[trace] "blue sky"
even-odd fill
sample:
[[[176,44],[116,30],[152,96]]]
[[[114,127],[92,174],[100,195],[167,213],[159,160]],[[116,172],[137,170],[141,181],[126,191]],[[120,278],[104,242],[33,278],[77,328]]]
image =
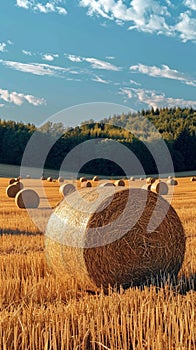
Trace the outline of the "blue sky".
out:
[[[171,1],[167,0],[134,0],[130,1],[116,0],[5,0],[0,2],[0,118],[34,123],[38,125],[52,115],[67,107],[90,102],[105,102],[123,105],[135,110],[168,106],[189,106],[196,107],[196,0]]]

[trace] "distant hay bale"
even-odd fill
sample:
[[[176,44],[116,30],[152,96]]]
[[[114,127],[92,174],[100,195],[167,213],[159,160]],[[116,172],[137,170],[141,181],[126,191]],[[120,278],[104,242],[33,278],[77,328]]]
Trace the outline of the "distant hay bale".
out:
[[[44,181],[46,180],[46,177],[45,176],[41,176],[41,178],[40,179]]]
[[[30,179],[31,177],[28,173],[26,176],[27,179]]]
[[[171,180],[173,177],[172,176],[168,176],[168,180]]]
[[[24,209],[27,208],[36,208],[39,206],[40,200],[39,196],[36,191],[35,191],[31,189],[21,189],[17,194],[15,198],[15,202],[18,208]]]
[[[114,183],[110,182],[104,182],[100,184],[99,187],[109,187],[113,186],[114,187],[115,186]]]
[[[47,182],[52,182],[53,181],[52,177],[48,177],[47,180]]]
[[[156,180],[151,186],[151,191],[156,193],[160,195],[167,195],[168,193],[168,185],[166,183],[159,180]]]
[[[130,181],[135,181],[135,179],[136,178],[132,177],[131,176]]]
[[[196,181],[196,177],[191,177],[190,180],[192,182]]]
[[[60,183],[64,182],[64,178],[63,177],[59,177],[58,180],[59,184]]]
[[[146,177],[146,183],[149,184],[153,184],[157,179],[152,177],[148,177],[147,179]]]
[[[144,184],[146,185],[142,186],[142,189],[149,191],[151,190],[151,184]]]
[[[179,184],[178,183],[177,180],[176,180],[172,178],[167,180],[167,184],[171,186],[175,186]]]
[[[74,185],[69,183],[65,184],[61,186],[60,185],[59,192],[60,194],[65,197],[75,191],[76,191],[76,189]]]
[[[21,182],[16,182],[10,185],[6,188],[6,193],[8,197],[13,198],[14,198],[21,189],[23,189],[24,186],[23,185]]]
[[[19,181],[17,178],[10,178],[12,179],[8,180],[8,185],[14,184],[15,183]]]
[[[99,181],[99,177],[98,176],[94,176],[92,180],[95,181]]]
[[[143,283],[148,279],[163,274],[177,275],[184,259],[185,247],[185,234],[179,218],[174,209],[160,196],[152,192],[147,192],[141,189],[116,188],[114,197],[109,190],[101,189],[101,193],[106,195],[94,207],[94,211],[86,210],[86,202],[91,202],[96,193],[97,188],[85,189],[80,191],[82,198],[78,200],[77,191],[68,196],[69,200],[64,199],[59,205],[49,219],[45,235],[45,249],[47,261],[50,267],[60,278],[65,279],[75,278],[79,287],[89,290],[100,290],[101,286],[107,290],[109,284],[113,287],[121,285],[126,287]],[[150,231],[147,227],[153,214],[153,223],[156,218],[161,217],[159,224]],[[129,205],[126,205],[129,196]],[[141,213],[138,218],[137,212]]]
[[[86,182],[81,182],[81,188],[90,187],[92,187],[92,185],[90,181],[84,181]]]
[[[138,179],[141,181],[143,181],[143,178],[141,177]]]
[[[87,180],[87,178],[85,177],[81,177],[79,181],[82,182],[86,182]]]
[[[125,181],[122,179],[118,180],[116,180],[114,184],[116,185],[114,186],[125,186]]]

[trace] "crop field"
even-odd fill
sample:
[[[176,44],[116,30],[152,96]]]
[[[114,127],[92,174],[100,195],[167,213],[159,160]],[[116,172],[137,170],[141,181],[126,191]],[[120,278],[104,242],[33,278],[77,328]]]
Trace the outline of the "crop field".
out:
[[[147,286],[116,290],[108,289],[108,293],[93,293],[78,289],[74,280],[64,281],[53,274],[47,265],[44,249],[44,237],[32,221],[27,211],[16,207],[14,199],[6,197],[6,188],[9,180],[3,177],[0,181],[0,323],[0,349],[5,350],[102,350],[196,350],[196,219],[196,182],[190,182],[190,178],[180,178],[174,189],[172,204],[181,219],[186,235],[186,249],[184,261],[175,284],[168,283],[160,285],[152,284]],[[58,182],[44,182],[45,191],[52,208],[61,200]],[[41,207],[37,211],[38,215],[47,216],[46,210]],[[137,182],[133,182],[133,186],[137,186]]]

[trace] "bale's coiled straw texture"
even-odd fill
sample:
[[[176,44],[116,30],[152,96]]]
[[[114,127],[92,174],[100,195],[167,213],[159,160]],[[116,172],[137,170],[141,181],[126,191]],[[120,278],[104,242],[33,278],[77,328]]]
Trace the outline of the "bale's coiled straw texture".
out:
[[[152,191],[160,195],[167,195],[168,193],[168,185],[166,183],[159,180],[156,180],[156,181],[152,183],[151,187],[151,191]]]
[[[125,186],[125,181],[122,179],[118,180],[116,180],[114,184],[116,185],[114,186]]]
[[[128,286],[142,283],[152,276],[160,275],[160,273],[177,275],[183,261],[185,249],[185,238],[184,231],[179,218],[175,211],[160,195],[140,189],[133,189],[114,187],[114,196],[110,195],[112,189],[101,189],[102,193],[106,193],[102,202],[97,205],[94,212],[88,212],[83,202],[78,201],[78,193],[74,192],[62,201],[51,216],[48,223],[45,236],[46,257],[50,267],[62,279],[75,278],[79,287],[91,290],[107,289],[108,285],[115,286]],[[96,194],[96,189],[84,189],[80,191],[82,198],[90,202]],[[155,229],[149,230],[149,225],[161,216],[160,222]],[[135,222],[135,218],[142,208],[141,214]],[[130,202],[126,207],[128,197]],[[121,223],[116,225],[116,219]],[[103,229],[100,234],[99,228]]]
[[[36,208],[39,206],[40,200],[39,196],[36,191],[35,191],[31,189],[22,189],[22,190],[18,192],[15,198],[15,202],[18,208],[24,209],[27,208]]]
[[[6,193],[8,197],[13,198],[14,198],[21,189],[23,189],[24,186],[23,185],[21,182],[16,182],[10,185],[6,188]]]
[[[177,180],[176,180],[172,178],[167,180],[167,184],[171,186],[175,186],[179,184],[178,183]]]
[[[59,192],[63,197],[65,197],[69,194],[70,194],[75,191],[76,191],[76,189],[74,185],[70,183],[66,183],[68,184],[65,184],[61,186],[60,185]]]
[[[81,182],[80,186],[81,188],[92,187],[92,185],[90,181],[83,181],[85,182]]]

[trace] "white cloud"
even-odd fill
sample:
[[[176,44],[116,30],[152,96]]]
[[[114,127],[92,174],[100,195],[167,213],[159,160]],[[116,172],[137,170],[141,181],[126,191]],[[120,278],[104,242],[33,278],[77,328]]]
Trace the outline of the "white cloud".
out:
[[[57,5],[61,3],[61,0],[55,0],[49,1],[44,4],[41,3],[34,0],[16,0],[16,5],[21,8],[28,9],[26,10],[30,9],[34,11],[39,12],[46,14],[49,13],[55,13],[55,12],[61,15],[65,15],[67,14],[67,10],[63,7]]]
[[[4,104],[0,104],[0,108],[4,107]]]
[[[34,105],[32,106],[37,106],[42,105],[46,103],[44,99],[42,98],[38,98],[32,95],[26,95],[22,93],[12,92],[7,91],[9,90],[0,89],[0,99],[6,102],[16,104],[14,105],[20,106],[25,102],[29,102],[27,103]],[[0,105],[3,106],[5,105]]]
[[[71,55],[67,55],[67,57],[70,61],[75,62],[82,62],[82,58],[79,56],[73,55],[69,54]]]
[[[59,57],[59,55],[57,54],[44,54],[42,57],[43,60],[49,61],[53,61],[54,59]]]
[[[32,56],[32,55],[31,51],[23,50],[22,49],[22,53],[28,56]]]
[[[126,89],[121,88],[119,93],[122,95],[127,96],[125,97],[131,99],[135,98],[138,102],[146,104],[149,107],[153,107],[154,109],[159,108],[165,107],[166,106],[170,108],[171,107],[179,106],[184,107],[189,107],[196,108],[196,99],[195,101],[191,100],[184,100],[186,99],[168,97],[163,93],[157,93],[156,91],[152,90],[147,90],[139,88],[138,89],[132,88],[124,88]]]
[[[103,79],[99,76],[96,75],[93,79],[92,77],[92,81],[93,81],[104,84],[108,84],[109,82]]]
[[[130,82],[130,84],[138,86],[142,85],[141,84],[133,80],[128,81]]]
[[[41,76],[52,76],[59,77],[66,73],[70,71],[71,74],[71,71],[67,68],[56,66],[51,65],[47,64],[29,63],[23,63],[19,62],[11,61],[0,60],[0,63],[15,70]]]
[[[5,52],[6,50],[6,43],[2,42],[1,44],[0,42],[0,52]]]
[[[192,10],[196,11],[196,0],[185,0],[184,3],[184,4]]]
[[[121,68],[114,65],[109,62],[104,61],[96,58],[90,57],[84,57],[73,55],[69,55],[65,54],[65,58],[66,56],[70,61],[75,62],[79,62],[77,63],[84,62],[90,63],[92,68],[95,69],[108,70],[113,71],[117,71],[121,70]]]
[[[181,81],[188,85],[196,86],[196,80],[188,78],[185,74],[174,69],[169,68],[167,65],[162,65],[161,68],[156,66],[149,66],[141,64],[136,65],[130,66],[130,70],[136,72],[143,74],[145,74],[152,77],[162,78],[166,78],[170,79],[177,80]]]
[[[181,13],[180,16],[180,20],[175,27],[175,30],[179,32],[180,33],[179,35],[182,41],[185,42],[189,41],[190,40],[196,42],[196,19],[190,17],[188,12],[184,13]]]

